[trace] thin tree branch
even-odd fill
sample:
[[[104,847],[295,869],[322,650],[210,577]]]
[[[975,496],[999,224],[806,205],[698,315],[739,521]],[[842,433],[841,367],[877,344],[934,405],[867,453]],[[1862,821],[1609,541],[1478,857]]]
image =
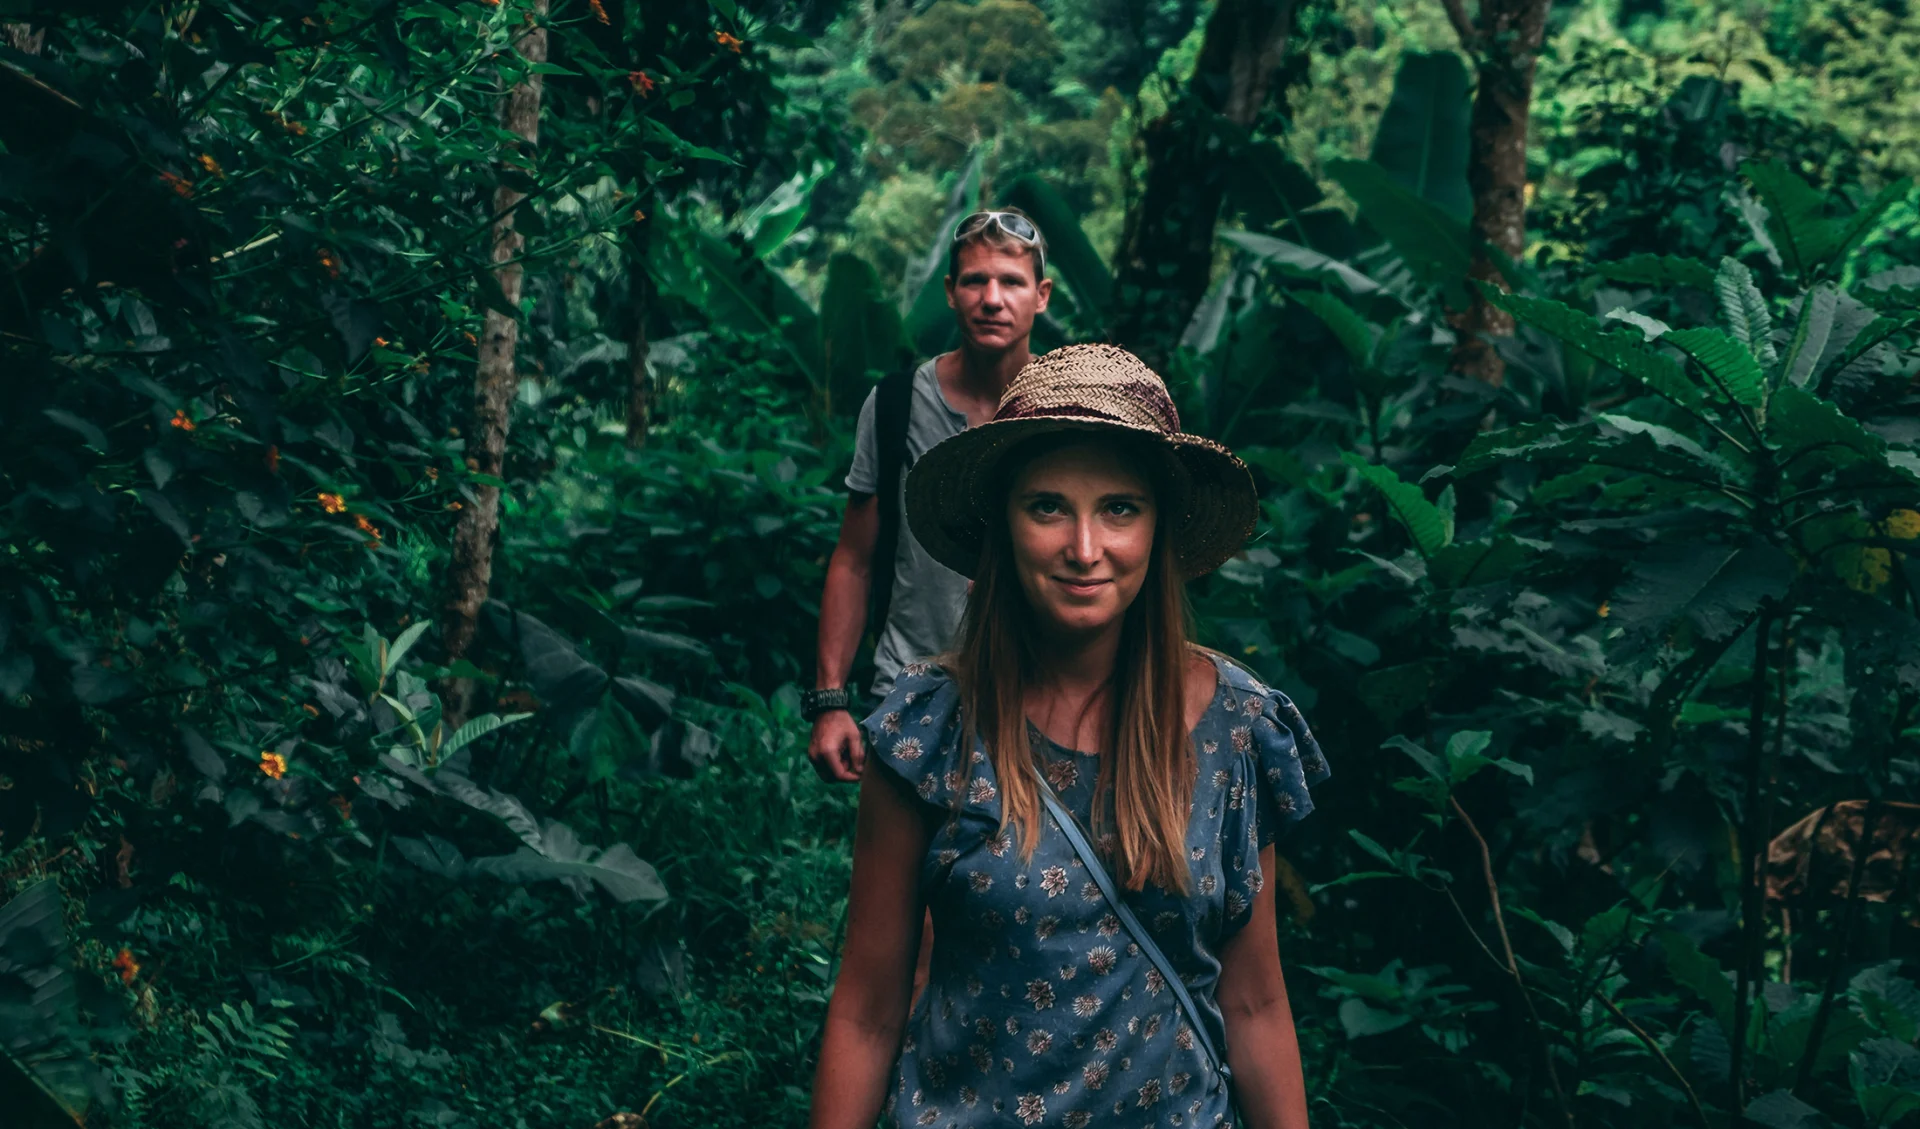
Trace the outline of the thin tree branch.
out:
[[[1528,1014],[1530,1024],[1537,1039],[1559,1110],[1570,1129],[1576,1125],[1574,1114],[1561,1084],[1552,1051],[1531,995],[1518,966],[1504,918],[1499,886],[1494,872],[1489,845],[1456,797],[1449,796],[1449,805],[1475,840],[1480,856],[1484,880],[1488,891],[1495,927],[1502,946],[1507,971],[1513,980]]]
[[[1617,1021],[1626,1026],[1663,1065],[1682,1089],[1703,1129],[1714,1129],[1693,1088],[1682,1073],[1651,1035],[1624,1013],[1604,992],[1596,988],[1593,994]]]
[[[1480,37],[1464,7],[1463,0],[1441,0],[1449,21],[1457,35],[1462,48],[1470,54],[1477,55],[1480,49]]]

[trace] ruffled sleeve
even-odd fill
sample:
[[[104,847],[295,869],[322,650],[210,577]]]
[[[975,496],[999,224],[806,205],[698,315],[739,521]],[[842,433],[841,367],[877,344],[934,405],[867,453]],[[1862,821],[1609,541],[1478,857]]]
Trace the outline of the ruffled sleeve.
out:
[[[1310,788],[1330,777],[1329,765],[1299,710],[1286,694],[1265,685],[1245,669],[1229,662],[1225,665],[1228,684],[1239,696],[1238,711],[1245,720],[1234,732],[1234,743],[1250,756],[1258,791],[1253,838],[1257,847],[1265,847],[1314,809]]]
[[[906,783],[925,802],[943,808],[960,807],[959,795],[966,787],[966,773],[958,749],[960,737],[958,688],[942,668],[928,663],[914,663],[902,669],[891,692],[862,724],[879,764]]]

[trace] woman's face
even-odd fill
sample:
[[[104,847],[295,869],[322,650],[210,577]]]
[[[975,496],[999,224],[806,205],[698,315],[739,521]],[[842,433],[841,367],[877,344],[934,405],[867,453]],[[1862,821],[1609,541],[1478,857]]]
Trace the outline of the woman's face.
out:
[[[1092,441],[1059,448],[1030,462],[1014,480],[1007,505],[1013,562],[1026,598],[1046,628],[1073,634],[1092,633],[1117,625],[1142,588],[1152,558],[1157,514],[1150,480],[1127,466],[1114,444]]]

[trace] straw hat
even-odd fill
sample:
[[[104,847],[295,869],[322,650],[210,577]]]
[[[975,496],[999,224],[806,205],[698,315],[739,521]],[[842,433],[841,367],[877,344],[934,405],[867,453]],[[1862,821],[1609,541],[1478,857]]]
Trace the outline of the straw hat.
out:
[[[1030,360],[1005,391],[992,421],[950,437],[926,452],[914,465],[906,481],[905,510],[913,534],[934,559],[966,576],[974,576],[992,522],[1004,520],[1000,463],[1023,441],[1053,432],[1081,431],[1143,437],[1165,448],[1171,471],[1167,497],[1159,500],[1163,520],[1171,517],[1174,552],[1185,580],[1211,572],[1240,550],[1257,518],[1257,494],[1248,467],[1220,443],[1180,432],[1178,414],[1161,378],[1130,352],[1110,345],[1070,345]]]

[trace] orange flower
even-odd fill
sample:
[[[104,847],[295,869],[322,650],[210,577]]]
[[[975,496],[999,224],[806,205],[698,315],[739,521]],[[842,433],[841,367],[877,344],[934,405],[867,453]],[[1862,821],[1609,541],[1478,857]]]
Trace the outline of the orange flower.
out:
[[[342,496],[336,493],[321,492],[317,495],[317,499],[325,512],[331,514],[345,512],[346,504]]]
[[[280,454],[276,445],[270,445],[264,457],[267,469],[272,473],[277,474],[280,462]]]
[[[354,520],[357,528],[371,536],[377,542],[381,537],[381,531],[363,514],[354,514]]]
[[[646,72],[636,70],[629,73],[627,77],[634,90],[642,97],[649,97],[655,88],[656,83]]]
[[[263,751],[260,755],[259,770],[270,778],[276,780],[282,779],[286,775],[288,764],[284,756],[276,752]]]
[[[304,136],[307,132],[307,128],[303,123],[286,117],[283,113],[276,111],[268,111],[267,117],[287,132],[296,136]]]
[[[463,509],[463,503],[458,501],[448,502],[445,508],[451,512],[457,512]]]
[[[437,467],[429,466],[424,469],[425,476],[430,480],[438,480],[439,471]]]
[[[198,157],[198,162],[205,171],[213,175],[224,178],[225,174],[217,160],[210,155],[204,153]]]
[[[331,278],[338,279],[341,275],[339,263],[337,259],[330,250],[322,248],[318,254],[318,260]]]
[[[646,213],[642,210],[637,208],[632,211],[633,222],[637,223],[644,222],[646,218]]]
[[[597,20],[604,25],[610,25],[610,19],[602,3],[602,0],[588,0],[589,6]]]
[[[193,192],[193,186],[186,179],[172,172],[163,171],[160,175],[160,180],[177,194],[183,197],[190,197]]]
[[[376,337],[372,343],[377,347],[385,347],[390,343],[388,338],[383,337]]]
[[[300,708],[310,716],[317,718],[319,715],[319,709],[311,703],[304,703]]]
[[[111,965],[118,973],[123,983],[130,985],[139,974],[141,970],[139,963],[129,949],[124,947],[118,952]]]
[[[177,410],[169,423],[174,427],[191,433],[197,426],[184,410]]]
[[[352,821],[352,805],[343,795],[336,794],[328,801],[338,812],[343,821]]]
[[[1597,609],[1597,617],[1603,619],[1608,618],[1610,611],[1610,601],[1603,600]]]
[[[737,54],[741,52],[742,40],[726,32],[715,32],[715,40],[718,45],[728,49]]]

